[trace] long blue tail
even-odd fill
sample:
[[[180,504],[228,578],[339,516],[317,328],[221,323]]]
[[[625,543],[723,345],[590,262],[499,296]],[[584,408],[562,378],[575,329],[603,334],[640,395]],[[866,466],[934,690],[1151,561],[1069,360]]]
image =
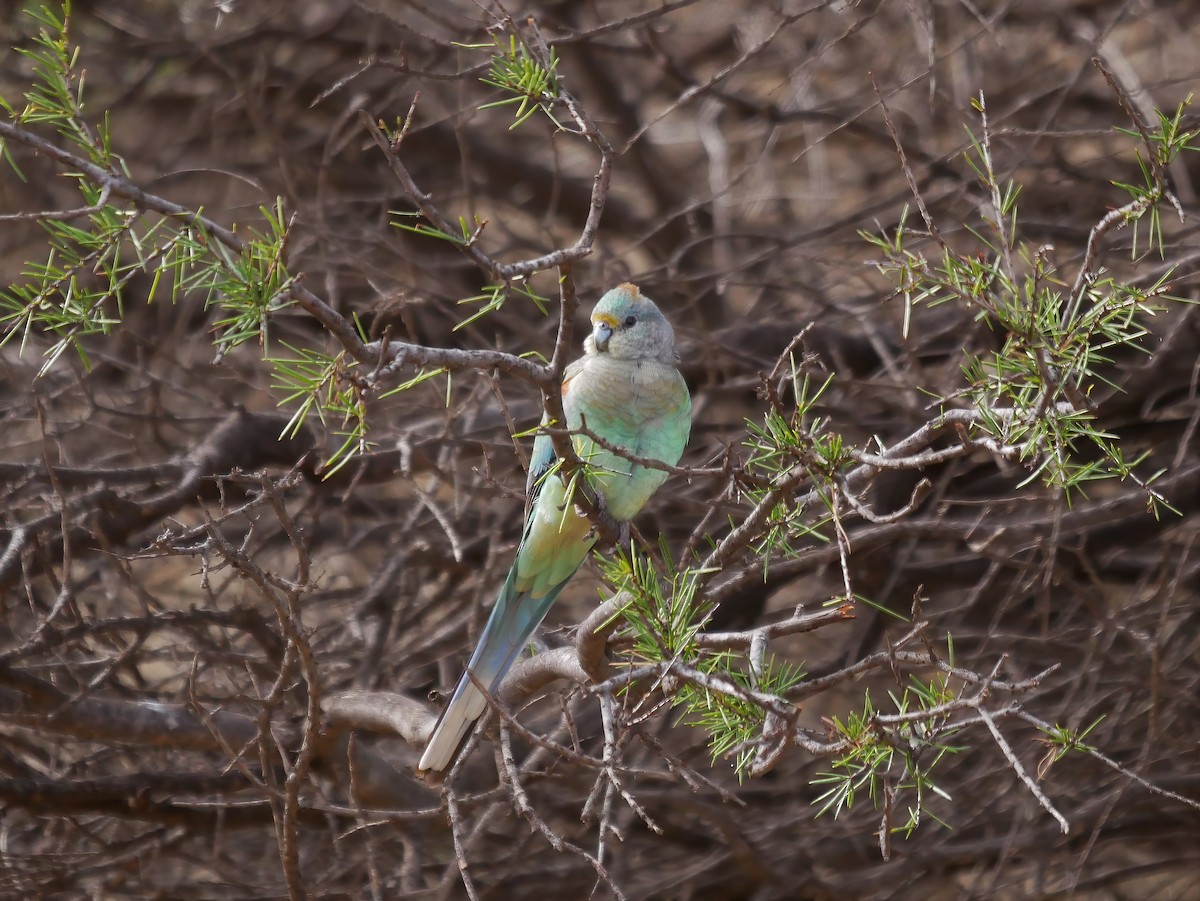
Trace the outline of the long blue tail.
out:
[[[504,677],[547,613],[566,581],[554,587],[542,598],[533,598],[515,589],[516,569],[515,564],[500,593],[492,612],[468,664],[468,670],[493,695]],[[462,744],[487,706],[486,698],[465,672],[457,684],[451,699],[436,725],[418,765],[418,770],[438,772],[448,769]]]

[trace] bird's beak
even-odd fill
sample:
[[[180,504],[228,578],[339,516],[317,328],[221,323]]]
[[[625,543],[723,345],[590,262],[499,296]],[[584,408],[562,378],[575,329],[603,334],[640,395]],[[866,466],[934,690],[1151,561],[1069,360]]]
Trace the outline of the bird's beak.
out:
[[[592,337],[597,351],[602,352],[606,351],[608,343],[613,333],[613,326],[608,322],[603,320],[599,320],[594,323]]]

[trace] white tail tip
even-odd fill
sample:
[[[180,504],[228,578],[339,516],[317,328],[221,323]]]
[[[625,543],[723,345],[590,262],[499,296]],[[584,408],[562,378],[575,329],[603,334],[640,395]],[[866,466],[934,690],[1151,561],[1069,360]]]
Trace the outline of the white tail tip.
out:
[[[449,768],[464,739],[487,707],[486,696],[472,683],[468,682],[451,702],[437,723],[418,764],[418,772],[442,772]]]

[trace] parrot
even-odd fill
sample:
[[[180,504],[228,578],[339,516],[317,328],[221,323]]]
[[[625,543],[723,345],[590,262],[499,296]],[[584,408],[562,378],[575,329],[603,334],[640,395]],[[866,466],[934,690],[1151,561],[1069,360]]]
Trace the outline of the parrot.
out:
[[[675,466],[682,454],[691,430],[691,397],[678,368],[674,331],[655,303],[634,285],[626,282],[602,295],[591,312],[591,331],[583,343],[584,355],[565,368],[561,391],[567,429],[574,430],[586,424],[587,430],[634,456]],[[561,591],[588,556],[598,537],[590,519],[575,506],[555,467],[556,457],[550,437],[543,432],[535,438],[528,471],[525,522],[515,558],[464,673],[432,732],[416,769],[428,780],[447,770],[487,706],[486,698],[468,674],[493,695]],[[577,455],[584,465],[602,512],[624,528],[668,476],[666,471],[634,463],[581,434],[571,437]]]

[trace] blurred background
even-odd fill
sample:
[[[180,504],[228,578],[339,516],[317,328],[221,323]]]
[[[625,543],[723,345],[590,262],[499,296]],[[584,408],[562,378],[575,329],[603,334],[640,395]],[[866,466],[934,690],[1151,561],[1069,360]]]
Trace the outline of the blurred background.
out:
[[[314,465],[339,442],[315,423],[289,442],[275,440],[290,413],[253,342],[214,360],[212,310],[192,301],[145,303],[149,277],[123,287],[121,327],[38,379],[40,339],[0,347],[0,825],[0,894],[44,898],[274,898],[288,895],[271,810],[287,775],[248,772],[198,719],[174,737],[133,721],[146,703],[272,720],[285,746],[309,699],[271,610],[244,576],[173,541],[213,517],[257,567],[292,574],[299,553],[279,520],[260,507],[241,512],[260,471],[298,474],[282,503],[300,526],[316,586],[298,600],[323,691],[387,688],[421,698],[455,679],[518,539],[525,473],[508,422],[531,428],[542,409],[535,389],[501,374],[461,372],[370,403],[372,452],[322,481]],[[1190,0],[751,2],[567,2],[505,7],[518,24],[531,15],[560,58],[559,74],[618,151],[595,254],[574,269],[582,310],[618,282],[634,280],[674,322],[697,417],[684,465],[716,464],[765,408],[757,387],[801,328],[811,369],[836,376],[819,410],[848,442],[896,441],[930,419],[932,401],[961,387],[962,350],[983,351],[1001,341],[967,309],[923,309],[903,336],[903,308],[859,232],[894,228],[914,196],[879,104],[884,98],[914,181],[948,243],[965,248],[990,203],[961,154],[982,127],[971,101],[985,97],[995,169],[1021,186],[1019,236],[1074,280],[1094,225],[1128,197],[1112,183],[1138,181],[1138,140],[1119,98],[1091,60],[1101,60],[1148,122],[1200,88],[1200,9]],[[688,784],[644,746],[630,749],[631,787],[662,835],[618,804],[607,872],[628,898],[1187,898],[1200,875],[1200,680],[1198,315],[1175,303],[1153,321],[1146,354],[1120,353],[1096,390],[1099,423],[1153,474],[1177,512],[1153,518],[1135,484],[1104,481],[1070,503],[988,454],[878,480],[870,499],[883,512],[903,507],[922,474],[935,490],[913,514],[891,524],[848,522],[854,592],[904,614],[919,590],[937,642],[949,632],[962,665],[1015,679],[1060,666],[1023,704],[1047,722],[1092,730],[1087,741],[1131,772],[1192,802],[1161,795],[1081,754],[1047,766],[1040,785],[1072,824],[1064,836],[982,731],[941,766],[936,816],[880,859],[877,813],[866,797],[839,818],[815,818],[813,777],[830,766],[795,749],[766,777],[739,783],[726,760],[710,763],[703,733],[660,717],[659,740],[711,782]],[[446,214],[486,220],[481,245],[506,262],[571,244],[583,226],[598,158],[589,145],[537,115],[517,129],[488,86],[485,44],[506,9],[466,0],[246,0],[125,3],[75,0],[69,27],[86,73],[85,117],[110,112],[113,143],[137,185],[239,229],[258,228],[277,195],[292,216],[288,264],[311,289],[370,333],[423,344],[551,354],[557,321],[520,297],[458,331],[487,278],[449,243],[395,229],[395,212],[414,209],[359,120],[402,118],[420,93],[400,158]],[[298,864],[312,898],[459,897],[463,891],[439,797],[407,774],[413,752],[396,739],[364,735],[352,741],[396,769],[376,796],[404,815],[356,811],[333,777],[332,751],[301,784]],[[583,859],[556,851],[514,813],[484,750],[463,794],[473,880],[483,898],[588,897],[597,875]],[[1168,174],[1184,216],[1164,215],[1164,259],[1121,230],[1104,239],[1102,265],[1142,285],[1169,273],[1173,294],[1196,299],[1199,158],[1186,153]],[[798,561],[724,591],[718,626],[748,628],[842,591],[838,554],[815,547]],[[671,480],[636,525],[677,552],[709,510],[716,537],[746,513],[717,477]],[[883,649],[906,625],[864,605],[854,622],[788,640],[774,651],[823,675]],[[78,192],[49,159],[9,147],[26,178],[0,171],[0,214],[78,206]],[[536,810],[566,839],[591,848],[596,826],[579,823],[595,774],[564,767],[529,784]],[[0,94],[17,107],[30,82],[31,19],[12,13],[0,25]],[[32,221],[0,222],[0,283],[46,257],[45,232]],[[600,580],[589,563],[546,621],[553,644],[594,605]],[[805,701],[809,726],[860,707],[866,686],[895,687],[886,674]],[[294,308],[272,319],[272,341],[333,347],[315,323]],[[1026,769],[1037,772],[1047,750],[1036,729],[1004,727]],[[542,273],[531,287],[555,299],[555,274]]]

